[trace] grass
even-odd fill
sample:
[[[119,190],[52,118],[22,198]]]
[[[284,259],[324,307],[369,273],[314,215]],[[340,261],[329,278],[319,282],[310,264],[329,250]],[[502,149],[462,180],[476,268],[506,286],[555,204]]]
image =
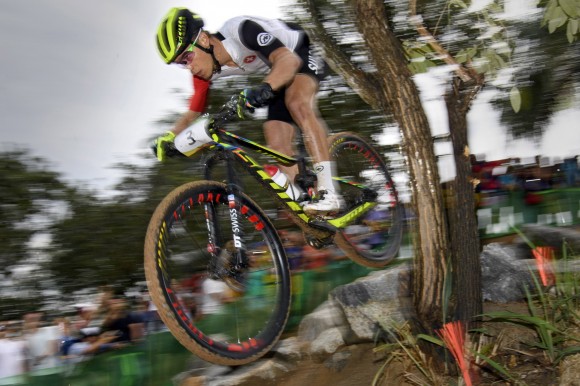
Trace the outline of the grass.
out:
[[[533,285],[531,289],[525,288],[528,313],[507,311],[489,312],[483,315],[486,325],[506,323],[516,325],[532,331],[535,339],[520,342],[544,354],[539,359],[547,362],[545,367],[551,369],[556,366],[568,355],[580,353],[580,339],[575,333],[580,327],[580,273],[574,271],[571,262],[580,260],[564,240],[560,259],[556,259],[553,249],[533,244],[524,234],[516,230],[528,245],[536,259],[536,267],[529,267]],[[524,384],[517,376],[508,371],[509,363],[503,364],[497,361],[504,337],[502,328],[495,338],[484,329],[472,330],[465,333],[465,324],[455,321],[444,324],[443,328],[437,331],[438,337],[422,334],[414,336],[408,326],[397,327],[390,333],[392,342],[379,346],[374,350],[386,352],[389,356],[375,378],[372,386],[379,385],[379,381],[392,363],[396,361],[405,362],[407,366],[414,366],[415,372],[406,371],[404,375],[406,381],[412,384],[421,384],[440,385],[447,384],[466,385],[477,384],[477,376],[474,369],[483,368],[501,380],[518,385]],[[419,340],[423,340],[432,344],[448,349],[453,356],[459,378],[455,380],[443,377],[436,372],[432,363],[420,349]],[[520,349],[520,355],[532,355]],[[443,297],[447,298],[450,294],[446,292]]]

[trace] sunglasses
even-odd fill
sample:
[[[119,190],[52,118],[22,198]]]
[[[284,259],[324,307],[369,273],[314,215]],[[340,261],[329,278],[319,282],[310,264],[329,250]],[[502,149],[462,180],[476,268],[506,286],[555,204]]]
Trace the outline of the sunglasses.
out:
[[[199,38],[201,34],[202,30],[200,29],[195,39],[190,45],[184,52],[180,54],[180,57],[175,60],[174,63],[182,66],[186,66],[192,62],[195,56],[195,54],[193,51]]]

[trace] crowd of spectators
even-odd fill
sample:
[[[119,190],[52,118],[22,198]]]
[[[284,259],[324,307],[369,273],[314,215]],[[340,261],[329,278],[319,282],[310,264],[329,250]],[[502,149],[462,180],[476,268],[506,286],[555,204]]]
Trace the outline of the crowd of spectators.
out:
[[[499,194],[516,191],[523,191],[526,204],[537,204],[541,199],[535,192],[551,189],[577,187],[580,181],[578,161],[578,156],[567,158],[563,160],[551,160],[545,157],[538,156],[528,161],[518,158],[511,158],[491,161],[479,160],[472,155],[471,162],[475,188],[478,196],[485,196],[492,201]],[[479,201],[480,205],[493,204],[493,202]]]
[[[24,315],[18,320],[0,322],[0,385],[29,384],[38,375],[45,383],[52,375],[59,377],[74,370],[74,366],[96,355],[141,343],[149,333],[165,330],[154,305],[147,295],[137,298],[130,298],[108,287],[103,287],[98,298],[94,303],[84,303],[76,304],[72,313],[56,316],[52,316],[44,312],[32,312]],[[204,277],[192,277],[180,283],[172,283],[173,289],[180,294],[182,307],[193,320],[212,314],[220,313],[220,309],[232,296],[231,291],[224,282]],[[306,244],[303,234],[293,229],[279,232],[287,253],[291,270],[294,274],[305,271],[324,271],[330,262],[345,258],[337,249],[330,248],[318,250]],[[260,284],[254,287],[259,290],[264,285]],[[264,278],[252,278],[252,280],[264,280]],[[248,295],[254,290],[248,287]],[[23,382],[25,373],[28,381]]]
[[[42,379],[41,383],[56,379],[74,370],[76,364],[98,354],[138,344],[142,341],[146,333],[147,322],[154,321],[145,304],[132,302],[124,295],[109,288],[103,288],[97,304],[77,304],[73,315],[61,315],[53,317],[42,311],[27,313],[19,320],[0,322],[0,385],[34,384],[35,378]],[[24,374],[28,375],[25,382]]]
[[[98,355],[141,343],[149,334],[166,330],[153,303],[146,293],[139,296],[130,298],[123,293],[108,287],[102,287],[97,299],[91,303],[75,304],[73,312],[64,312],[58,316],[39,311],[26,314],[18,320],[0,322],[0,385],[30,384],[36,375],[46,383],[52,375],[56,378],[72,373],[78,364]],[[198,275],[172,284],[172,289],[178,294],[182,310],[193,320],[199,320],[209,315],[218,314],[229,301],[237,296],[231,285],[205,276]],[[279,231],[286,252],[293,279],[304,272],[313,274],[326,272],[332,262],[347,259],[337,248],[316,249],[306,243],[303,233],[293,228]],[[267,270],[255,270],[248,278],[247,287],[243,291],[246,296],[259,299],[266,286]],[[269,264],[267,245],[263,243],[253,247],[265,249],[262,253],[252,254],[252,264]],[[293,283],[293,291],[302,291],[300,283]],[[325,286],[320,279],[311,286]],[[222,252],[227,255],[229,248],[224,248]],[[50,384],[61,384],[57,381]]]

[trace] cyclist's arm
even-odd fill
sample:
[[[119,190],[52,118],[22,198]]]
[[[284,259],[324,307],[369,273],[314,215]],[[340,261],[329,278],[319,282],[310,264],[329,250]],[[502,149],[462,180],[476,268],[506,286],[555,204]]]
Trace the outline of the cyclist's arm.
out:
[[[289,49],[278,39],[269,33],[261,26],[257,23],[251,20],[247,20],[241,25],[240,34],[242,43],[251,50],[256,51],[271,68],[270,72],[266,77],[264,81],[269,83],[273,90],[278,90],[290,83],[298,71],[301,65],[301,59]]]
[[[193,94],[190,100],[189,108],[175,123],[171,131],[176,135],[177,135],[183,131],[188,127],[202,114],[205,109],[210,82],[194,76],[193,79]]]
[[[294,77],[301,66],[301,59],[286,47],[280,47],[270,54],[269,59],[272,64],[271,72],[267,75],[264,81],[270,85],[272,89],[276,91],[282,88],[291,82]]]
[[[199,112],[188,110],[180,116],[176,122],[171,130],[176,136],[183,131],[191,125],[201,114],[201,112]]]

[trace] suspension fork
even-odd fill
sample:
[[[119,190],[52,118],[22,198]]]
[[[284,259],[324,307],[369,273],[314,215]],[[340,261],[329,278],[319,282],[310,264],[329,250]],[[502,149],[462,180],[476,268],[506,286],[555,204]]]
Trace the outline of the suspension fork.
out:
[[[226,237],[218,218],[215,207],[216,203],[208,202],[204,204],[208,242],[207,250],[213,256],[212,261],[213,271],[216,279],[223,279],[228,276],[233,276],[243,268],[249,266],[243,234],[243,229],[240,224],[241,210],[238,197],[242,191],[241,187],[241,182],[234,170],[235,161],[233,154],[225,149],[219,148],[204,160],[204,178],[207,180],[216,180],[217,176],[212,175],[216,169],[223,170],[225,165],[227,182],[226,191],[226,197],[228,201],[228,214],[230,219],[232,239]],[[234,244],[234,250],[233,255],[235,260],[229,261],[223,261],[219,258],[220,254],[225,253],[229,240]]]
[[[226,162],[227,184],[226,188],[229,212],[231,228],[232,239],[234,246],[234,251],[235,260],[234,269],[238,271],[249,266],[246,247],[244,239],[243,227],[241,225],[241,218],[243,215],[239,197],[243,191],[241,181],[234,168],[236,162],[232,153],[224,151],[224,157]]]

